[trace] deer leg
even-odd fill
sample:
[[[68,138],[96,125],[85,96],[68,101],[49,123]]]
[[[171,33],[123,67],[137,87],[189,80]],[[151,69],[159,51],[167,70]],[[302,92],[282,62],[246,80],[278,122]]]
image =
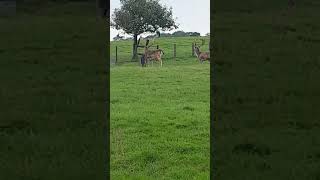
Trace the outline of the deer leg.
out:
[[[162,68],[162,60],[160,60],[160,64]]]

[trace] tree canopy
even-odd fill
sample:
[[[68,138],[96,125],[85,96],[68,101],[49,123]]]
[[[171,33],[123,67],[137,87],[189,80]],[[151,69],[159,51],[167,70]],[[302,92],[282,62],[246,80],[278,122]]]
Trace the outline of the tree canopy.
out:
[[[164,31],[173,29],[178,27],[173,18],[172,12],[172,8],[167,8],[166,6],[162,6],[159,2],[159,0],[119,0],[122,5],[120,8],[116,8],[113,13],[112,18],[111,26],[118,30],[122,29],[122,30],[128,34],[138,35],[145,32],[149,32],[153,33],[159,30],[163,30]]]

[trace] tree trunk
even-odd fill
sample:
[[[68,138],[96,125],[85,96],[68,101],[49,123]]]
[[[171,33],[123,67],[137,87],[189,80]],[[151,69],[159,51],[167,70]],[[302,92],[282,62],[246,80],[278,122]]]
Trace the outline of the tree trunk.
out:
[[[137,36],[139,35],[135,34],[134,35],[133,51],[133,55],[132,60],[137,60],[137,56],[138,58],[137,53],[137,45],[138,47],[137,40]]]

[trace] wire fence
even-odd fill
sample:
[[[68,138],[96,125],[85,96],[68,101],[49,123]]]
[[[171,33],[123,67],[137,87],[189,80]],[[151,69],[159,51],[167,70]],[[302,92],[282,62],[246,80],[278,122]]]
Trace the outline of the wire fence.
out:
[[[167,61],[182,60],[189,58],[195,57],[195,52],[193,51],[194,47],[194,43],[190,42],[191,43],[181,43],[183,44],[173,43],[159,44],[151,46],[149,49],[153,49],[154,50],[158,48],[163,50],[164,51],[164,55],[162,57],[163,61]],[[129,43],[125,44],[124,43],[120,43],[118,44],[111,44],[110,48],[110,63],[113,64],[119,64],[129,62],[139,62],[141,57],[139,54],[138,59],[132,59],[133,55],[133,45]],[[201,51],[205,51],[208,52],[209,50],[209,46],[210,42],[203,44],[201,47]],[[139,47],[138,49],[138,53],[144,53],[144,49],[143,47]]]

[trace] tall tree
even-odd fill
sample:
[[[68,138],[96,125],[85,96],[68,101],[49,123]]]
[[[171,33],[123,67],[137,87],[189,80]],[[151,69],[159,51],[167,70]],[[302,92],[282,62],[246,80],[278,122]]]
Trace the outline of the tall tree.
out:
[[[122,29],[125,33],[133,35],[133,59],[137,58],[137,43],[138,35],[147,32],[155,33],[159,30],[167,31],[165,30],[171,30],[178,27],[173,18],[172,11],[172,7],[168,8],[160,4],[158,0],[120,0],[121,7],[114,10],[114,14],[112,15],[112,19],[111,26],[118,30]]]

